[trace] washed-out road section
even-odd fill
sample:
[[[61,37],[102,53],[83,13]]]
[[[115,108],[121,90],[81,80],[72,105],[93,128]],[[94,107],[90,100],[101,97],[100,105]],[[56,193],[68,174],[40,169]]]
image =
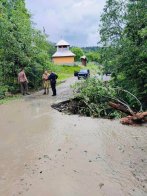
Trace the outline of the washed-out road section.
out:
[[[0,196],[16,196],[20,195],[25,196],[125,196],[129,195],[136,196],[147,196],[147,127],[131,127],[121,125],[118,120],[95,119],[84,117],[63,114],[51,108],[51,104],[65,99],[71,95],[70,85],[76,80],[72,78],[57,87],[58,97],[52,97],[50,92],[49,96],[42,95],[42,91],[7,104],[0,105]]]

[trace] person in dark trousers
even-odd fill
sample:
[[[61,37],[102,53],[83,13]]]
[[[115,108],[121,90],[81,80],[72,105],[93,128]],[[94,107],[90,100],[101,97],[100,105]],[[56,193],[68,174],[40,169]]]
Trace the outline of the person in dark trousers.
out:
[[[28,92],[28,80],[25,73],[24,68],[21,68],[21,69],[18,75],[18,82],[19,82],[21,87],[21,91],[22,95],[30,95]]]
[[[56,96],[56,81],[58,77],[57,74],[56,74],[51,71],[50,76],[49,74],[48,80],[50,80],[50,84],[52,89],[53,95],[51,96]]]

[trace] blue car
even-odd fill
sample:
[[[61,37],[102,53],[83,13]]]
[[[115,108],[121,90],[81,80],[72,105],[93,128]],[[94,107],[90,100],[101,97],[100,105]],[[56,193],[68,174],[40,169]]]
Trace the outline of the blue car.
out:
[[[78,78],[79,81],[81,78],[86,79],[90,76],[90,71],[88,70],[80,70],[79,72],[75,72],[74,75],[75,76],[79,77]]]

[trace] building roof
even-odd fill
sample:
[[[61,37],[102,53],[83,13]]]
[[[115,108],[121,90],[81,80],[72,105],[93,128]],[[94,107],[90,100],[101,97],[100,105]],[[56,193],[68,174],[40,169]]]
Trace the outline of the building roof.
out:
[[[66,51],[59,51],[55,52],[53,56],[51,57],[66,57],[75,56],[74,52],[73,54],[70,50]]]
[[[64,40],[60,40],[56,45],[57,46],[70,46],[70,44]]]

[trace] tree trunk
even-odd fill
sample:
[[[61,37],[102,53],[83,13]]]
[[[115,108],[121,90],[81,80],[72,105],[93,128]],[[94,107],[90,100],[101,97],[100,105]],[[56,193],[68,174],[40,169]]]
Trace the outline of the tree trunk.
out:
[[[130,115],[132,115],[128,109],[122,105],[117,103],[111,102],[107,103],[110,105],[108,106],[112,106],[111,107],[124,113]]]
[[[109,102],[109,106],[111,106],[113,108],[126,114],[129,114],[129,116],[125,117],[120,120],[121,123],[127,125],[136,125],[140,124],[145,123],[147,122],[147,112],[137,113],[134,112],[134,114],[131,114],[129,110],[127,109],[122,105],[117,103]]]

